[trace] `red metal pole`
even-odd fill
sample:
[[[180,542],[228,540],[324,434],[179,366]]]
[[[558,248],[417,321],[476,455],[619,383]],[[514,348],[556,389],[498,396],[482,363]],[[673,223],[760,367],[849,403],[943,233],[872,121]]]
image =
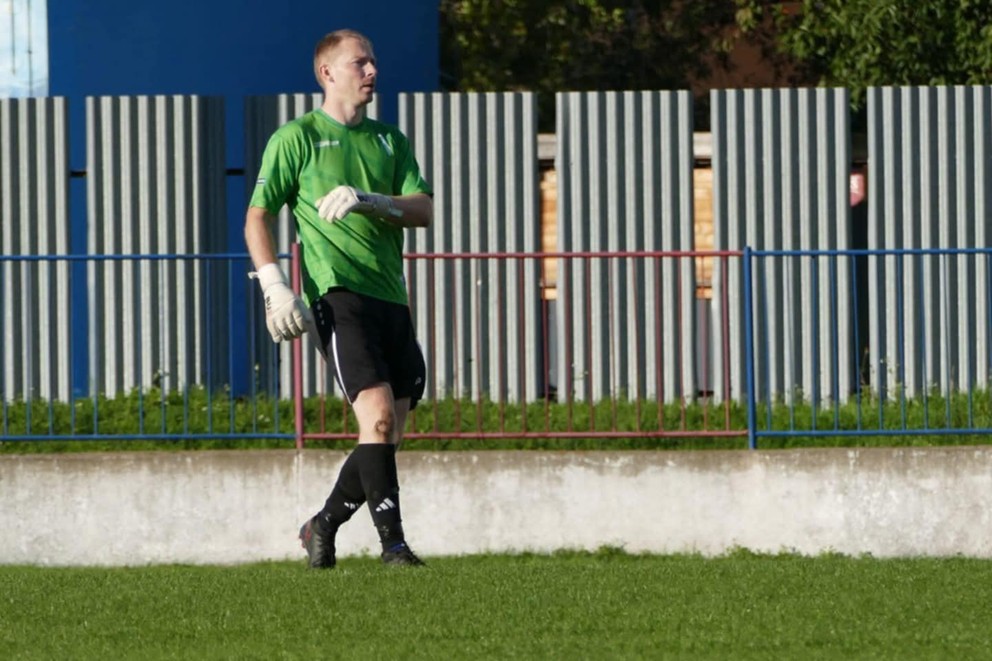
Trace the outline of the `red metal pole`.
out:
[[[302,349],[303,341],[302,336],[292,343],[293,392],[295,413],[295,434],[296,446],[298,450],[304,448],[304,410],[302,364]],[[298,243],[294,242],[291,246],[291,255],[290,266],[292,287],[294,292],[299,296],[301,295],[301,275],[300,248]]]

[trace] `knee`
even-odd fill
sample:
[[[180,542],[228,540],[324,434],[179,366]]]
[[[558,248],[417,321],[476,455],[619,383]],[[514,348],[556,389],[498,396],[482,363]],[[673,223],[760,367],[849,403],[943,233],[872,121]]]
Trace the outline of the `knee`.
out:
[[[391,412],[385,411],[376,417],[372,430],[376,441],[383,443],[392,441],[395,428],[395,417]]]

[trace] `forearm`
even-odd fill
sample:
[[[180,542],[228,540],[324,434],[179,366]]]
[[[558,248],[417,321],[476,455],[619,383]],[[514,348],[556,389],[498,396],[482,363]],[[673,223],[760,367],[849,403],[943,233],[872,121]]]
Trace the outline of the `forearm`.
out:
[[[398,216],[392,216],[386,219],[397,226],[409,228],[429,227],[433,220],[433,202],[431,196],[421,193],[409,195],[392,197],[391,200],[394,207],[402,213]]]
[[[307,331],[313,329],[313,320],[310,311],[290,287],[286,275],[278,264],[275,243],[269,226],[275,218],[264,209],[251,206],[247,211],[244,231],[246,244],[256,269],[252,276],[256,278],[262,291],[265,304],[267,328],[274,342],[287,341],[298,337]]]
[[[256,207],[250,207],[247,212],[244,231],[246,245],[255,267],[257,268],[277,261],[277,256],[274,239],[270,227],[274,218],[264,209]]]

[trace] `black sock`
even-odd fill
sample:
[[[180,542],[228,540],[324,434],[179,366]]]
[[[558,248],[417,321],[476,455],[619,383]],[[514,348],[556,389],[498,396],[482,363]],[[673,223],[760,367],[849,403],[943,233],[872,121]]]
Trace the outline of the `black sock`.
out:
[[[351,452],[340,470],[337,480],[318,517],[324,530],[331,533],[336,533],[339,527],[348,520],[365,503],[365,496],[362,486],[358,457],[356,452]]]
[[[399,488],[396,464],[396,447],[391,444],[368,443],[358,445],[354,453],[358,460],[362,484],[373,522],[379,535],[383,550],[389,550],[405,541],[400,514]]]

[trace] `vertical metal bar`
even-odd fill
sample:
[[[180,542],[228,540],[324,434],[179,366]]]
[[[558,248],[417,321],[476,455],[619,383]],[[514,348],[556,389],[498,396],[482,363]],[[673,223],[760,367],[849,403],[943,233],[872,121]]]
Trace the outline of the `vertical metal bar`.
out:
[[[473,258],[472,263],[474,267],[473,271],[474,275],[472,293],[474,301],[471,307],[475,312],[475,354],[472,361],[475,367],[476,416],[476,430],[481,434],[483,430],[482,414],[484,385],[483,374],[483,364],[484,360],[482,338],[482,311],[484,304],[482,289],[483,282],[482,273],[485,263],[479,258]]]
[[[531,362],[526,350],[528,345],[526,341],[528,324],[530,320],[526,314],[527,307],[524,302],[529,294],[541,295],[540,290],[535,288],[532,292],[527,289],[525,277],[526,267],[528,262],[522,259],[517,259],[517,280],[519,288],[517,299],[518,303],[518,315],[520,323],[517,327],[518,331],[518,345],[520,349],[520,354],[517,358],[521,388],[520,401],[522,413],[522,430],[525,434],[528,430],[528,394],[526,368]]]
[[[61,392],[57,384],[57,380],[53,385],[52,380],[53,375],[51,373],[47,375],[42,375],[42,379],[47,379],[47,385],[46,387],[48,407],[48,434],[54,434],[54,410],[55,402]],[[47,260],[43,261],[44,269],[48,274],[45,279],[46,283],[55,279],[51,277],[53,262]],[[49,367],[49,372],[54,372],[61,369],[57,362],[53,362]],[[50,344],[46,351],[51,352],[52,348]],[[64,292],[59,291],[54,295],[60,295]],[[64,323],[64,320],[59,320],[60,323]],[[51,332],[46,329],[41,329],[47,332]]]
[[[427,263],[427,295],[429,328],[430,364],[431,389],[433,428],[436,433],[439,428],[439,396],[440,390],[438,384],[438,339],[436,315],[437,299],[437,288],[436,275],[438,260],[432,257]]]
[[[904,300],[903,265],[904,253],[898,253],[895,259],[896,283],[896,321],[897,327],[898,383],[901,429],[906,429],[906,398],[907,394],[906,381],[905,313],[904,306]]]
[[[789,429],[793,431],[796,427],[796,415],[797,395],[801,393],[801,374],[799,370],[800,361],[795,359],[795,355],[802,356],[801,349],[803,343],[801,318],[805,313],[800,310],[789,315],[790,322],[788,334],[789,340],[788,344],[793,347],[799,347],[798,351],[793,351],[793,356],[789,361],[788,368],[792,378],[788,379],[789,389],[787,393],[787,399],[789,415]],[[788,299],[792,306],[801,305],[802,297],[795,296],[793,290],[799,278],[797,274],[801,271],[801,267],[797,269],[793,265],[801,261],[801,257],[793,256],[788,259],[788,270],[789,276],[786,282],[788,293]],[[798,331],[799,337],[795,338]],[[796,323],[797,318],[800,323]]]
[[[504,291],[508,281],[507,277],[496,277],[495,282],[497,301],[496,310],[500,311],[494,317],[497,328],[496,364],[498,395],[496,399],[498,403],[498,410],[499,428],[501,432],[505,432],[505,408],[508,391],[506,366],[507,354],[506,320],[513,317],[502,314],[506,307],[506,298]],[[497,273],[504,272],[502,260],[497,260]],[[514,360],[519,360],[519,356],[515,356]]]
[[[137,389],[138,401],[138,428],[140,436],[145,434],[144,389],[144,362],[142,353],[139,349],[135,357],[135,385]],[[136,262],[132,271],[136,293],[144,291],[142,279],[144,260],[131,258],[126,261]],[[134,338],[142,338],[143,329],[142,316],[138,309],[134,309]]]
[[[596,413],[595,409],[596,401],[595,397],[596,393],[595,380],[598,375],[595,369],[595,363],[593,359],[593,335],[590,331],[589,326],[591,322],[592,302],[592,273],[595,263],[592,257],[586,257],[584,261],[584,303],[583,310],[585,317],[579,322],[584,328],[585,345],[584,350],[584,363],[586,367],[586,372],[584,376],[585,386],[585,394],[589,416],[589,430],[596,430]]]
[[[992,268],[989,268],[989,252],[986,251],[983,255],[986,266],[985,270],[986,312],[986,316],[984,322],[984,326],[986,330],[985,342],[992,345]],[[985,387],[986,397],[992,400],[992,390],[986,380]],[[985,364],[984,369],[988,371],[992,371],[992,364]],[[986,353],[992,361],[992,349]]]
[[[8,366],[7,363],[9,353],[7,351],[0,353],[0,412],[2,412],[2,424],[0,424],[0,430],[4,436],[10,435],[9,423],[8,402],[8,393],[13,398],[13,392],[7,393],[7,379],[6,375]],[[0,254],[0,293],[5,292],[5,274],[10,263]],[[0,339],[5,338],[6,314],[0,314]],[[0,110],[3,109],[4,100],[0,100]],[[3,122],[0,122],[0,129],[2,129]]]
[[[253,433],[258,433],[259,429],[258,425],[259,417],[258,401],[259,397],[259,379],[262,372],[260,362],[265,359],[259,357],[258,346],[258,332],[260,325],[257,313],[259,306],[249,303],[247,307],[248,325],[248,344],[249,356],[253,358],[251,367],[249,393],[251,400],[252,428]]]
[[[748,445],[751,450],[757,449],[756,410],[756,396],[754,390],[754,364],[753,311],[754,301],[752,287],[752,251],[749,245],[743,247],[743,283],[744,287],[743,298],[744,305],[745,365],[747,392]]]
[[[772,351],[769,346],[771,332],[769,320],[769,306],[763,306],[760,315],[759,333],[763,339],[763,354],[760,361],[765,371],[764,385],[765,389],[766,429],[769,430],[773,429],[773,399],[771,367],[772,360],[770,358]],[[760,266],[758,277],[759,285],[758,295],[767,301],[768,289],[766,274],[770,260],[766,256],[755,265]]]
[[[160,418],[159,433],[163,434],[167,433],[167,390],[171,383],[166,374],[171,371],[168,364],[167,340],[158,343],[158,353],[160,374],[159,385],[159,412]],[[158,275],[157,282],[162,286],[168,281],[167,272],[175,262],[175,258],[168,260],[162,260],[157,263]],[[169,330],[163,329],[162,333],[166,336],[170,334]],[[228,314],[230,321],[233,324],[233,315]],[[233,300],[231,293],[229,291],[228,300]]]
[[[682,320],[683,312],[682,270],[675,259],[676,263],[675,270],[676,285],[674,289],[674,293],[676,300],[674,326],[677,344],[674,358],[676,365],[675,376],[681,403],[682,416],[681,425],[682,430],[687,429],[687,397],[685,385],[685,372],[683,362],[683,349],[684,337]],[[704,408],[704,430],[708,422]],[[694,393],[690,396],[694,397]]]
[[[549,340],[550,336],[549,321],[549,303],[545,293],[542,291],[541,307],[542,321],[542,355],[544,382],[544,407],[545,431],[550,431],[550,411],[551,395],[550,388],[551,380],[550,375]]]
[[[327,426],[327,387],[326,389],[327,377],[326,370],[327,368],[326,361],[321,361],[320,376],[317,382],[317,392],[319,404],[319,425],[318,429],[320,433],[325,433],[328,431]],[[294,433],[296,427],[294,422]],[[294,398],[294,407],[296,406]]]
[[[965,343],[967,346],[968,359],[967,368],[969,372],[968,385],[966,389],[968,401],[967,409],[968,407],[967,426],[974,429],[974,393],[977,387],[975,361],[975,351],[974,346],[978,344],[978,336],[977,328],[969,322],[969,327],[966,331]],[[976,276],[978,272],[977,261],[977,256],[974,256],[975,267],[969,269],[969,287],[977,289]],[[977,306],[978,301],[977,297],[971,301]],[[968,261],[972,262],[972,257],[968,256]],[[971,338],[973,331],[975,336]]]
[[[819,266],[817,257],[811,255],[809,271],[813,292],[811,298],[812,317],[809,323],[809,328],[812,335],[812,340],[808,357],[812,360],[812,371],[806,382],[810,384],[812,391],[810,399],[811,413],[811,429],[818,430],[818,417],[821,394],[820,389],[820,312],[819,305],[820,301]]]
[[[89,372],[90,382],[89,392],[92,399],[92,428],[94,436],[99,434],[99,403],[98,384],[103,382],[103,377],[92,364],[94,353],[92,350],[94,343],[99,344],[93,336],[94,330],[92,318],[90,322],[89,332],[91,333],[90,342],[91,349],[90,353],[91,367]],[[97,277],[102,276],[105,257],[91,257],[89,262],[93,267],[93,277],[90,281],[91,290],[98,281]],[[188,405],[185,410],[188,410]]]
[[[698,337],[703,338],[700,348],[700,361],[699,390],[707,407],[712,406],[715,399],[715,389],[710,371],[712,360],[710,355],[712,350],[710,338],[711,325],[711,315],[704,312],[701,316]],[[701,258],[694,255],[692,259],[693,268],[703,268],[701,264],[709,264],[711,275],[714,261],[711,257]],[[724,416],[724,429],[729,429],[728,409],[723,406]],[[694,305],[699,306],[702,300],[707,300],[697,294],[694,299]],[[698,287],[701,280],[698,270],[695,280]],[[712,282],[710,282],[709,295],[712,299],[713,292]]]
[[[862,408],[863,386],[861,355],[863,348],[859,343],[859,337],[860,321],[858,313],[860,305],[857,283],[859,282],[858,271],[858,261],[856,256],[852,256],[852,277],[850,282],[852,307],[853,325],[851,329],[852,335],[852,343],[855,348],[856,366],[854,378],[855,387],[856,429],[860,431],[863,427],[862,422]]]
[[[209,433],[214,433],[214,412],[215,400],[213,388],[214,383],[213,370],[213,347],[207,332],[204,336],[205,343],[206,375],[207,409],[207,424]],[[207,259],[204,265],[205,279],[197,284],[205,288],[205,306],[206,328],[213,329],[213,302],[212,298],[213,266],[211,260]]]
[[[920,346],[920,362],[922,370],[922,391],[924,428],[930,428],[929,420],[930,368],[928,357],[927,344],[930,339],[927,330],[928,323],[924,321],[921,325],[919,336]],[[927,262],[932,261],[932,255],[920,255],[918,259],[921,263],[917,273],[919,278],[918,289],[920,297],[924,299],[921,303],[921,310],[925,307],[926,290],[924,273],[928,270],[923,267]]]
[[[573,257],[564,257],[561,261],[565,275],[559,282],[560,289],[563,289],[565,294],[560,322],[563,326],[563,348],[564,360],[562,364],[563,379],[559,386],[559,393],[563,387],[566,393],[567,423],[566,427],[567,431],[573,431],[573,412],[575,375],[574,371],[575,363],[575,350],[573,346],[574,337],[572,312],[573,304],[571,281],[573,269]]]
[[[661,297],[661,269],[660,258],[653,257],[653,273],[654,280],[652,289],[654,298],[652,307],[654,311],[654,341],[655,345],[654,356],[654,365],[656,384],[655,388],[659,431],[665,431],[664,413],[666,401],[665,397],[664,360],[662,349]]]
[[[190,415],[189,413],[190,409],[189,392],[190,384],[188,380],[184,380],[183,385],[183,434],[190,434]]]
[[[509,391],[506,365],[507,359],[507,333],[506,320],[513,319],[519,323],[519,317],[515,318],[511,315],[505,315],[501,312],[506,310],[506,296],[504,292],[508,282],[508,270],[504,268],[501,260],[497,272],[505,277],[496,277],[497,307],[498,312],[495,316],[497,327],[496,368],[498,379],[497,383],[498,393],[498,415],[500,432],[505,434],[505,407]],[[512,358],[519,361],[521,357],[519,355]]]
[[[292,360],[294,415],[294,425],[296,449],[301,450],[304,446],[304,414],[302,348],[303,341],[301,337],[292,343]],[[298,242],[292,242],[290,246],[290,267],[293,291],[299,296],[302,294],[301,273],[300,247]]]
[[[618,304],[617,298],[609,294],[613,289],[616,278],[615,272],[619,267],[617,258],[608,259],[604,270],[606,282],[604,289],[608,294],[607,309],[607,340],[608,354],[612,357],[616,357],[616,337],[619,331],[615,324],[616,308]],[[609,397],[611,409],[612,429],[617,429],[617,404],[619,384],[619,360],[608,365],[609,373],[607,381],[609,385]]]
[[[722,265],[720,280],[722,284],[721,295],[719,303],[722,309],[721,320],[722,353],[723,379],[725,398],[725,407],[729,408],[732,397],[730,396],[731,368],[730,358],[729,303],[729,259],[722,255],[720,261]]]
[[[832,358],[831,373],[831,383],[832,387],[831,394],[834,413],[834,431],[839,429],[840,404],[839,399],[839,353],[840,331],[838,316],[837,275],[837,266],[838,254],[834,253],[828,257],[829,279],[830,323],[828,327],[832,329],[831,338],[831,354]]]
[[[236,425],[234,387],[235,382],[234,367],[236,359],[233,350],[233,344],[228,341],[227,346],[228,384],[231,389],[229,392],[229,423],[228,431],[233,434],[236,429]],[[226,259],[227,269],[226,268],[227,289],[227,301],[235,301],[235,291],[234,284],[235,280],[234,263],[234,259]],[[228,337],[234,337],[234,315],[229,313],[227,326]],[[164,380],[163,382],[163,402],[164,400]]]
[[[951,335],[950,327],[951,321],[951,298],[949,284],[940,288],[944,300],[941,307],[943,332],[944,339],[943,348],[945,357],[944,361],[945,405],[945,426],[949,426],[951,418],[951,411],[950,404],[953,394],[950,388],[951,380],[951,343],[949,339]],[[949,264],[950,258],[945,252],[940,255],[942,277],[945,283],[950,283]]]
[[[463,368],[461,338],[459,319],[463,316],[460,309],[451,315],[451,336],[452,348],[451,352],[454,370],[452,382],[453,386],[454,422],[456,430],[460,432],[462,428],[462,416],[461,403],[464,395],[462,382],[463,376]],[[453,288],[457,300],[452,307],[453,311],[461,307],[456,296],[465,295],[463,278],[457,276]],[[452,271],[460,276],[462,270],[456,267]],[[471,304],[470,300],[461,304]]]
[[[641,432],[641,404],[644,393],[643,385],[646,380],[645,375],[641,374],[636,376],[632,379],[635,414],[635,431]],[[639,357],[643,356],[642,344],[646,343],[646,339],[641,331],[634,334],[634,359],[639,361]],[[634,277],[632,280],[632,300],[637,301],[641,300],[638,285],[640,278]],[[631,271],[635,273],[638,271],[636,264],[634,264]],[[644,362],[640,362],[642,368],[647,366]]]
[[[33,366],[29,366],[25,371],[24,382],[24,397],[26,404],[25,421],[26,425],[25,434],[32,434],[33,424],[33,405],[36,395]],[[30,315],[25,315],[21,321],[21,325],[26,356],[36,356],[36,350],[34,333],[30,325],[33,321]],[[25,301],[35,301],[35,293],[33,283],[33,275],[30,270],[30,264],[26,261],[21,261],[22,282],[24,283],[24,289],[22,293]]]

